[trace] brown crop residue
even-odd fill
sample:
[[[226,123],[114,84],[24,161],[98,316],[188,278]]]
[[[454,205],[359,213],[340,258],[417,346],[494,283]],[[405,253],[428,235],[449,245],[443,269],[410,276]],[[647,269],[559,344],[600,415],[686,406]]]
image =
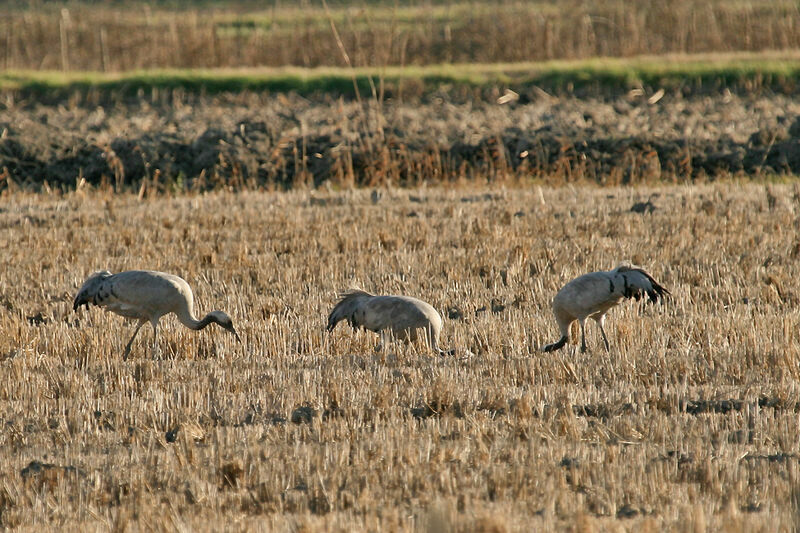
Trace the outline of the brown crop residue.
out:
[[[262,528],[279,530],[514,531],[587,529],[676,530],[793,530],[796,518],[798,456],[798,302],[797,221],[800,193],[794,185],[733,183],[651,187],[478,187],[226,193],[145,196],[78,191],[61,194],[3,193],[0,212],[0,527],[40,530],[77,529],[89,523],[116,530]],[[89,273],[101,269],[153,268],[181,274],[194,287],[199,314],[218,307],[231,313],[243,343],[215,327],[194,333],[167,316],[159,327],[160,356],[153,358],[149,325],[140,333],[126,362],[120,356],[134,325],[98,308],[71,310],[76,289]],[[610,312],[605,325],[612,351],[606,352],[594,323],[587,326],[588,353],[572,345],[547,355],[537,349],[558,336],[549,301],[563,283],[581,273],[614,267],[622,259],[643,265],[673,293],[665,304],[641,307],[629,301]],[[445,317],[441,345],[455,350],[454,356],[432,356],[422,345],[395,343],[376,353],[377,335],[342,327],[326,335],[324,322],[340,291],[355,286],[378,293],[411,294],[430,302]],[[654,209],[630,210],[643,202]]]
[[[615,98],[535,98],[509,105],[470,99],[465,102],[436,97],[415,103],[386,102],[382,104],[314,101],[298,97],[248,95],[194,98],[152,103],[144,99],[103,105],[47,106],[29,102],[0,109],[0,188],[16,186],[73,188],[80,180],[118,190],[148,188],[155,193],[222,188],[244,189],[308,187],[328,183],[338,186],[412,185],[470,180],[500,181],[533,178],[551,182],[591,182],[607,185],[703,180],[734,176],[769,175],[800,172],[800,105],[786,96],[731,95],[683,97],[676,92],[650,104],[646,95],[633,93]]]

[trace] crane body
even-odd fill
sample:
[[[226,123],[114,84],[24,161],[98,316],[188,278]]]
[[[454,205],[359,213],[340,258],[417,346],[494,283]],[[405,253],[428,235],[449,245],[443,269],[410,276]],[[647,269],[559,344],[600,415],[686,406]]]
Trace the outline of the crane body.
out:
[[[625,298],[641,299],[645,295],[654,303],[665,298],[670,292],[659,284],[653,277],[641,268],[629,263],[623,263],[613,270],[593,272],[575,278],[562,287],[553,299],[552,308],[562,336],[558,341],[541,347],[544,352],[554,351],[561,348],[568,342],[570,325],[577,320],[581,329],[581,351],[586,351],[585,330],[585,320],[590,317],[598,324],[606,349],[609,350],[609,343],[603,327],[606,313]]]
[[[379,333],[381,340],[378,349],[387,342],[390,336],[406,341],[416,341],[422,332],[427,343],[437,354],[444,355],[448,353],[440,349],[438,345],[442,324],[441,315],[429,304],[414,297],[394,295],[375,295],[359,290],[352,290],[341,294],[338,302],[331,312],[328,318],[327,330],[331,332],[340,321],[345,320],[355,329],[362,328]]]

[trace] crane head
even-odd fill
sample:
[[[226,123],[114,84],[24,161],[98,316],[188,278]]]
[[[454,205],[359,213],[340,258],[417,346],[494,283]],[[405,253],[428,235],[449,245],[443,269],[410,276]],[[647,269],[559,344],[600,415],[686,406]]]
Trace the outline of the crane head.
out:
[[[241,342],[241,339],[238,334],[233,325],[232,320],[229,315],[222,311],[213,311],[208,314],[212,317],[213,321],[220,325],[224,329],[232,333],[236,337],[237,341]]]
[[[94,302],[94,298],[98,290],[102,284],[108,277],[112,276],[111,272],[106,270],[93,273],[83,284],[76,295],[73,304],[73,311],[78,311],[76,310],[84,304],[88,310],[90,303]]]

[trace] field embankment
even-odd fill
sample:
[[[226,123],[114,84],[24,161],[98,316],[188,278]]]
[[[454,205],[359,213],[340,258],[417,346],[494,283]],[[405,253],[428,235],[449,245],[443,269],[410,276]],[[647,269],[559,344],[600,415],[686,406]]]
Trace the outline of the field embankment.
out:
[[[106,104],[124,99],[169,97],[174,91],[180,94],[209,94],[246,92],[293,93],[312,98],[329,97],[350,99],[397,100],[427,98],[444,88],[456,99],[484,99],[507,88],[512,89],[525,101],[544,91],[556,95],[591,97],[618,96],[634,89],[675,91],[683,95],[716,94],[724,89],[741,94],[772,92],[794,95],[800,86],[800,52],[785,50],[751,53],[677,54],[620,58],[601,57],[589,59],[507,63],[452,63],[417,66],[353,67],[330,67],[306,68],[293,66],[248,68],[192,69],[152,69],[121,72],[12,70],[0,71],[0,89],[8,102],[32,100],[56,104],[82,101]]]
[[[0,188],[73,188],[80,180],[102,187],[170,192],[223,188],[246,189],[317,186],[327,183],[335,186],[440,183],[476,180],[498,182],[535,179],[553,182],[590,182],[605,185],[706,180],[742,176],[770,176],[800,173],[800,108],[793,97],[773,93],[698,95],[684,96],[679,90],[634,90],[615,96],[591,98],[555,97],[535,90],[502,104],[495,99],[461,99],[442,89],[430,97],[412,102],[307,98],[292,94],[271,96],[252,93],[201,96],[169,91],[132,100],[121,99],[113,105],[45,105],[31,99],[0,110]]]

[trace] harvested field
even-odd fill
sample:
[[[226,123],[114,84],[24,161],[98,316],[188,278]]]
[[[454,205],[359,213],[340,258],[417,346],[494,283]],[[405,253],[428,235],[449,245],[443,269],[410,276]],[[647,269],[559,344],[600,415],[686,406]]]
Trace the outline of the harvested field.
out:
[[[51,196],[5,191],[0,212],[0,410],[0,526],[30,530],[97,529],[259,529],[327,531],[377,530],[526,531],[533,529],[696,531],[789,531],[797,528],[798,442],[798,219],[800,192],[796,186],[730,183],[664,187],[442,188],[317,191],[217,193],[146,199],[84,190]],[[161,359],[153,360],[147,348],[153,332],[143,329],[127,362],[119,357],[132,327],[97,308],[73,313],[70,302],[79,283],[96,268],[119,270],[143,267],[178,272],[194,286],[200,312],[219,307],[231,313],[244,340],[238,345],[220,328],[191,333],[171,318],[161,325]],[[588,328],[589,353],[581,354],[574,345],[550,355],[536,350],[558,334],[548,303],[562,283],[585,271],[611,268],[624,258],[646,266],[674,295],[665,305],[641,307],[630,301],[611,312],[606,327],[613,349],[605,353],[597,329]],[[457,349],[454,358],[430,357],[422,347],[398,345],[375,354],[376,335],[339,328],[327,336],[322,329],[337,292],[355,285],[380,293],[408,293],[430,301],[445,317],[442,344]]]
[[[741,175],[794,174],[800,172],[800,106],[794,97],[774,94],[735,95],[729,92],[685,97],[678,91],[654,93],[633,92],[616,97],[557,98],[533,91],[503,106],[492,100],[461,99],[444,91],[420,102],[388,101],[380,105],[321,98],[311,100],[298,96],[263,96],[251,93],[215,97],[175,96],[164,100],[143,98],[104,104],[42,105],[29,100],[0,109],[0,187],[73,188],[82,177],[89,183],[123,190],[145,186],[157,191],[281,188],[329,183],[336,186],[426,183],[540,178],[554,182],[587,181],[605,185],[702,180]]]

